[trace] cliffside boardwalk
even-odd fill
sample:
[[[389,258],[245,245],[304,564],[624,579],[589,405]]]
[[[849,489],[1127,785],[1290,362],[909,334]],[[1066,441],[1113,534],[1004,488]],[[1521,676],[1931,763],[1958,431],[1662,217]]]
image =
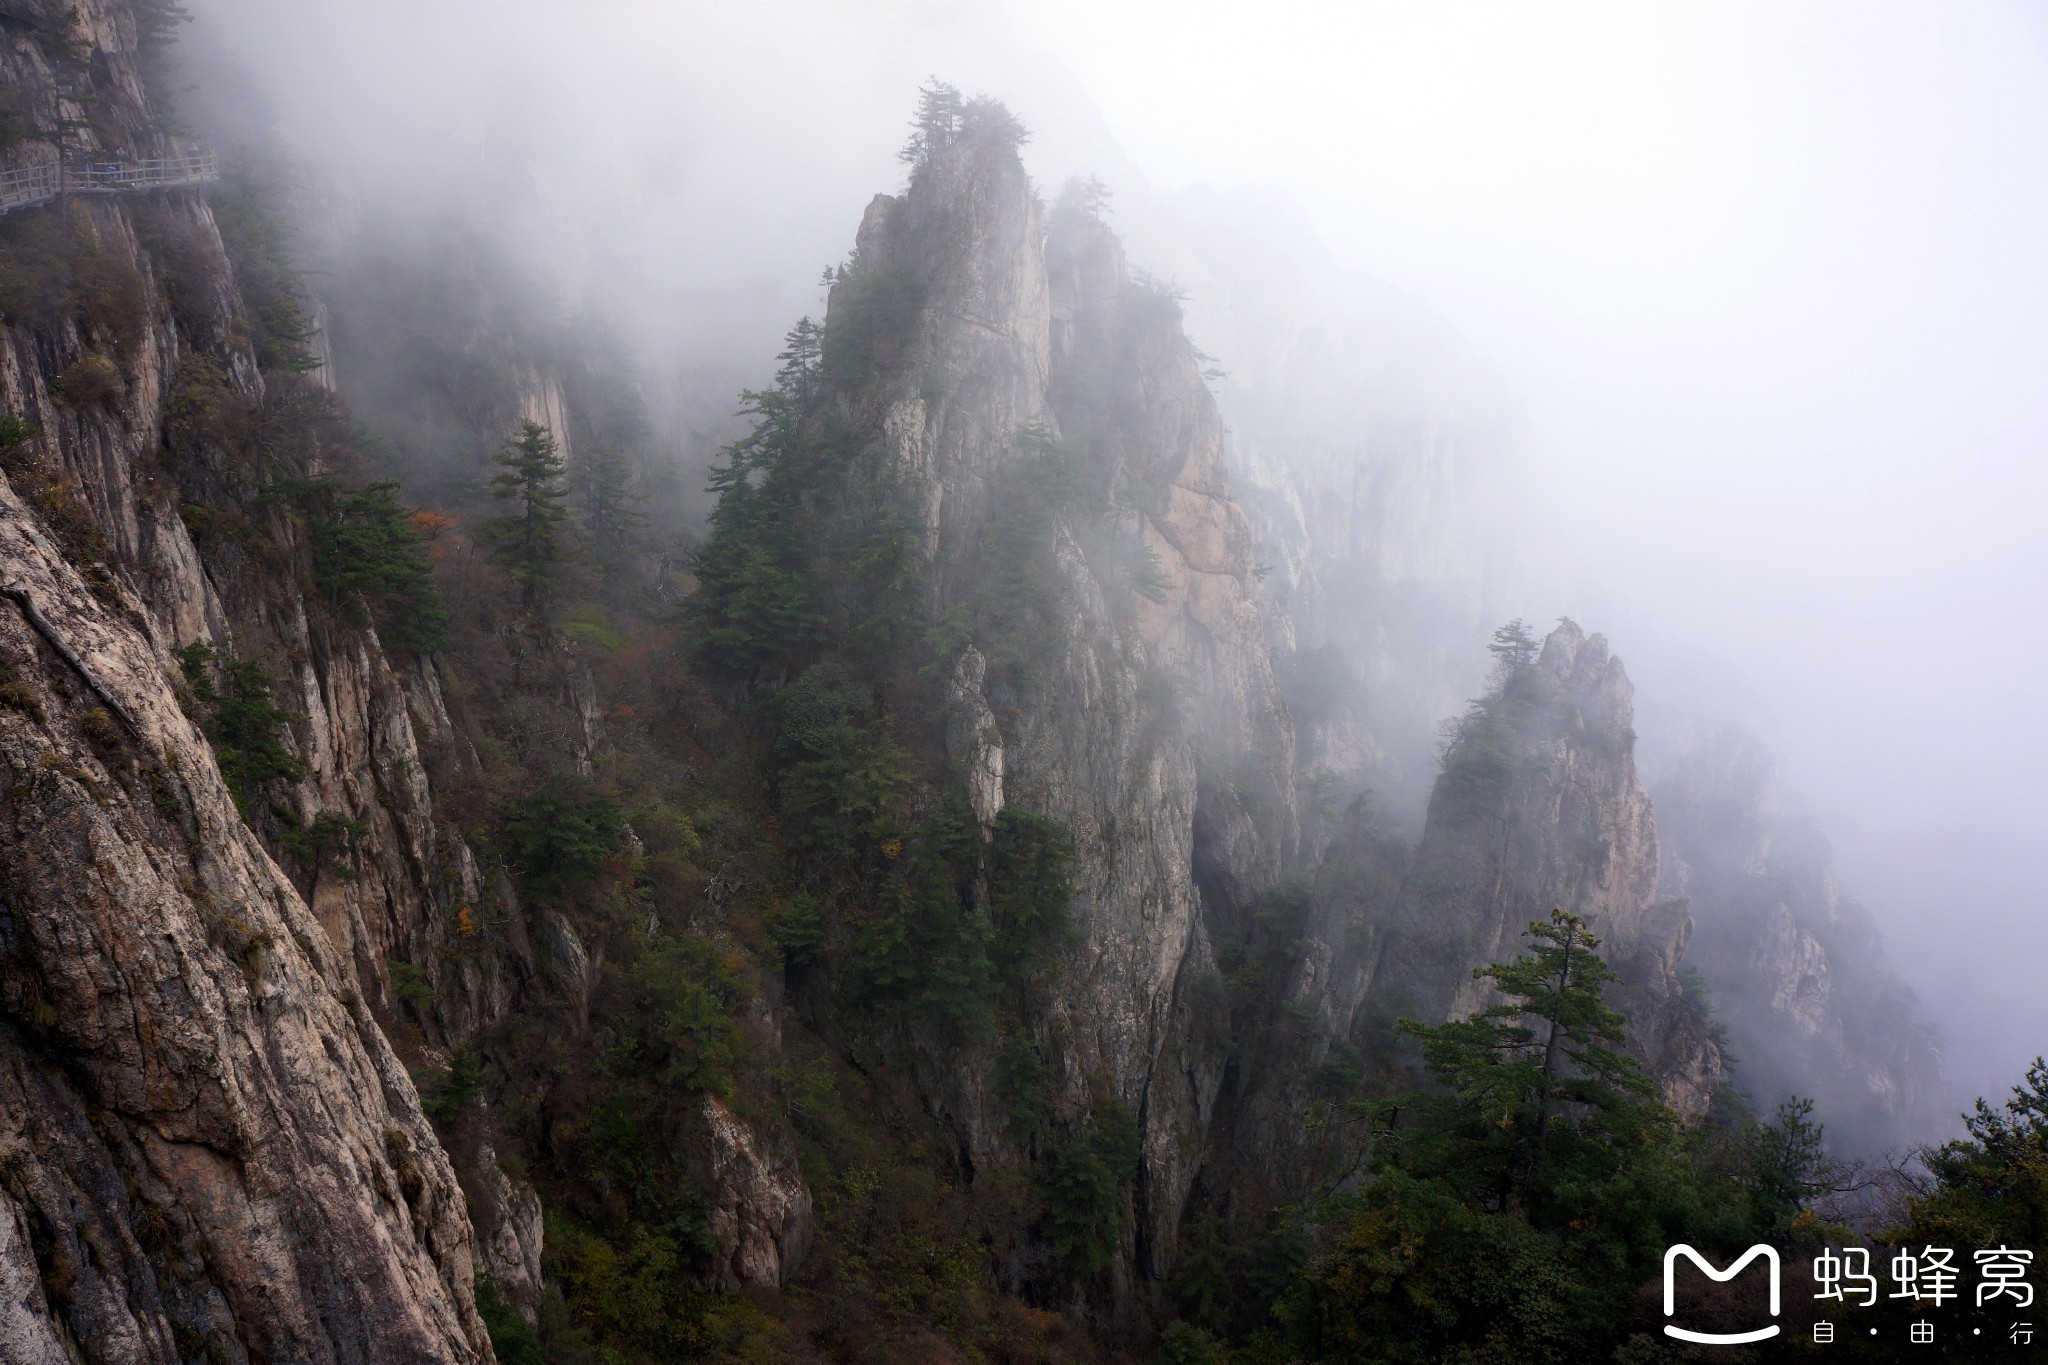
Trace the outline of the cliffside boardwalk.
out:
[[[217,153],[202,151],[182,156],[145,159],[85,159],[80,164],[44,163],[0,171],[0,215],[20,209],[35,207],[68,194],[110,196],[213,184],[221,179]]]

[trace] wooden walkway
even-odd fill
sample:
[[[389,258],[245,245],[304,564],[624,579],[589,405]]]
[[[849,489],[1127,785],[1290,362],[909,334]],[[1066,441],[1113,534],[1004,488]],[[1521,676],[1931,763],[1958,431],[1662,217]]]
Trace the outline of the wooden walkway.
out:
[[[36,206],[67,195],[113,196],[212,184],[220,179],[217,153],[202,152],[180,157],[138,160],[85,160],[76,165],[45,163],[0,172],[0,214]]]

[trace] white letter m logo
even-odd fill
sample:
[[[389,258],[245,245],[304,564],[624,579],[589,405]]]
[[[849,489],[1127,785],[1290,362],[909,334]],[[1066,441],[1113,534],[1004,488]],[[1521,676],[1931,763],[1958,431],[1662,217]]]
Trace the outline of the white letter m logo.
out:
[[[1781,1305],[1780,1260],[1776,1248],[1763,1244],[1753,1245],[1725,1271],[1717,1269],[1689,1245],[1680,1244],[1669,1247],[1664,1258],[1664,1312],[1668,1318],[1675,1314],[1674,1265],[1682,1254],[1712,1281],[1721,1282],[1731,1280],[1753,1261],[1761,1257],[1767,1261],[1770,1274],[1770,1313],[1774,1317],[1779,1314]],[[1684,1341],[1703,1344],[1740,1344],[1760,1341],[1776,1336],[1781,1329],[1775,1324],[1748,1332],[1720,1334],[1696,1332],[1668,1324],[1663,1328],[1666,1335]]]

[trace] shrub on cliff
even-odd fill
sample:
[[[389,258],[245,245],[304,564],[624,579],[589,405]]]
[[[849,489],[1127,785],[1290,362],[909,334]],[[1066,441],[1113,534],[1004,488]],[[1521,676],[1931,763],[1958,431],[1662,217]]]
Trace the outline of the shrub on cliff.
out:
[[[546,780],[529,792],[500,803],[493,838],[509,865],[528,888],[544,895],[559,896],[585,887],[599,878],[619,849],[626,819],[617,800],[571,779],[558,776]]]
[[[243,301],[250,341],[260,366],[267,371],[302,373],[318,369],[321,363],[311,347],[318,330],[293,257],[290,226],[276,207],[276,191],[250,177],[244,164],[210,198],[212,214]]]
[[[1129,1223],[1131,1190],[1140,1169],[1141,1139],[1136,1119],[1116,1096],[1104,1096],[1096,1101],[1087,1133],[1056,1144],[1040,1184],[1048,1205],[1047,1232],[1069,1274],[1083,1281],[1103,1272],[1112,1263]]]
[[[230,660],[202,641],[178,649],[176,656],[189,691],[199,708],[202,727],[215,747],[218,766],[244,816],[249,815],[266,787],[274,781],[298,782],[306,777],[306,768],[283,742],[284,727],[305,717],[276,706],[272,686],[259,660]]]

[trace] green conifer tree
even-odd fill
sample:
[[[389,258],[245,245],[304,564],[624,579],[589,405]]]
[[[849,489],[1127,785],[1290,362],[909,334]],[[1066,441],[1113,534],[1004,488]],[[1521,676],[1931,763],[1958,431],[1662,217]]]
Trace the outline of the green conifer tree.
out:
[[[1517,673],[1537,656],[1540,646],[1524,619],[1516,618],[1494,632],[1488,651],[1495,657],[1498,676],[1504,680]]]
[[[1420,1127],[1407,1131],[1410,1165],[1457,1171],[1482,1203],[1495,1208],[1546,1202],[1555,1161],[1600,1164],[1615,1143],[1658,1115],[1655,1086],[1621,1049],[1625,1021],[1602,1000],[1602,991],[1618,977],[1596,951],[1600,942],[1580,916],[1559,909],[1528,927],[1534,950],[1513,961],[1475,970],[1474,979],[1489,979],[1504,999],[1468,1017],[1431,1027],[1403,1020],[1399,1028],[1421,1040],[1424,1061],[1442,1089],[1407,1101],[1425,1116]],[[1558,1112],[1568,1107],[1573,1117],[1568,1134],[1555,1133]]]
[[[958,88],[934,78],[921,87],[911,135],[899,153],[899,159],[914,166],[923,166],[932,154],[954,142],[960,135],[966,103]]]
[[[1990,1247],[2011,1244],[2048,1259],[2048,1062],[2037,1056],[2007,1100],[1998,1108],[1978,1098],[1972,1113],[1964,1116],[1966,1135],[1923,1153],[1923,1159],[1935,1182],[1933,1189],[1912,1200],[1903,1227],[1887,1234],[1887,1240],[1937,1242],[1955,1246]]]
[[[602,577],[609,585],[618,579],[644,544],[647,518],[641,506],[646,497],[634,489],[632,463],[620,449],[608,442],[593,442],[581,449],[573,473],[582,537]]]
[[[338,603],[349,604],[358,598],[368,608],[388,645],[429,654],[445,643],[446,616],[433,578],[432,563],[411,509],[398,501],[399,483],[381,479],[353,491],[318,482],[309,490],[307,501],[314,516],[313,539],[315,581]]]
[[[539,604],[574,550],[567,531],[568,515],[564,459],[550,430],[529,419],[494,461],[504,470],[491,481],[492,495],[513,504],[511,513],[485,521],[479,533],[492,559],[520,586],[522,606],[531,611]]]
[[[712,470],[709,487],[718,496],[705,545],[692,561],[699,585],[690,605],[698,658],[722,673],[740,677],[794,661],[815,648],[825,620],[824,587],[815,568],[815,490],[831,468],[832,443],[812,423],[823,383],[821,330],[806,317],[788,335],[773,389],[744,392],[745,412],[756,420],[751,432],[725,449],[726,463]]]
[[[1467,1018],[1429,1027],[1402,1020],[1401,1031],[1419,1039],[1435,1087],[1403,1096],[1396,1104],[1358,1104],[1357,1111],[1383,1127],[1375,1136],[1374,1181],[1359,1193],[1333,1198],[1318,1217],[1336,1230],[1278,1310],[1304,1357],[1319,1361],[1370,1359],[1409,1363],[1494,1360],[1559,1365],[1606,1357],[1624,1330],[1627,1292],[1650,1272],[1668,1241],[1692,1231],[1705,1200],[1684,1158],[1679,1125],[1635,1062],[1621,1053],[1622,1019],[1600,996],[1614,979],[1581,917],[1557,910],[1529,927],[1534,949],[1515,961],[1477,970],[1504,998]]]

